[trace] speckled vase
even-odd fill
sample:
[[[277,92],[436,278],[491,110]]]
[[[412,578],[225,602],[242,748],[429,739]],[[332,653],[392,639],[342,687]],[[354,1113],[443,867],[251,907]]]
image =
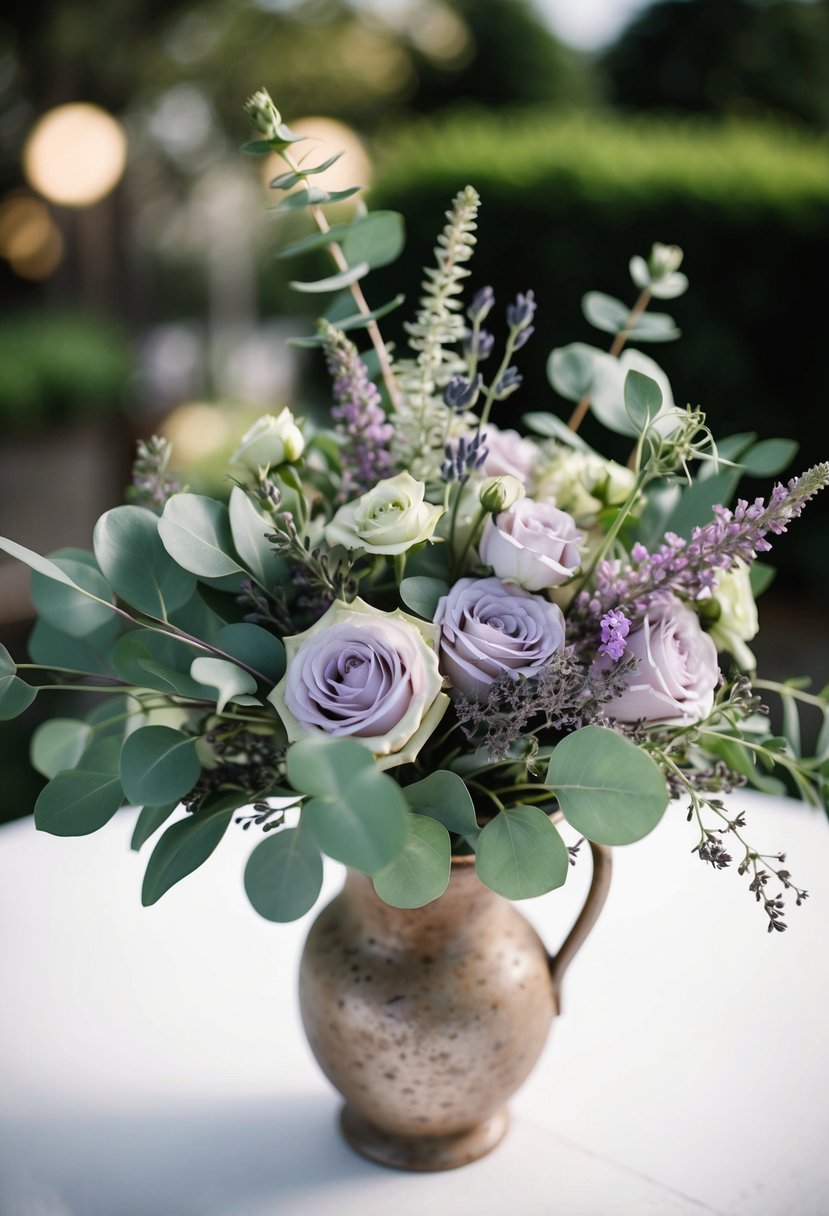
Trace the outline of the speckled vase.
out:
[[[310,932],[300,968],[300,1005],[308,1040],[323,1071],[346,1100],[340,1121],[345,1137],[357,1151],[381,1164],[414,1171],[455,1168],[485,1155],[500,1142],[507,1128],[506,1102],[536,1064],[560,1004],[560,986],[565,969],[591,929],[606,898],[610,880],[610,850],[592,844],[594,876],[580,915],[556,957],[551,959],[537,933],[512,903],[485,887],[476,876],[473,857],[454,858],[449,886],[443,896],[420,909],[393,909],[378,898],[368,877],[349,870],[342,892],[320,913]]]

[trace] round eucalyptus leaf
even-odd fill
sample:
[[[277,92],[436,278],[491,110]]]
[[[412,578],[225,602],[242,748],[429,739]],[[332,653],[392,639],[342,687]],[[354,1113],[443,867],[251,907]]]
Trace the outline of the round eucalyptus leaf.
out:
[[[176,563],[165,548],[159,535],[158,518],[151,510],[133,505],[124,505],[108,510],[97,522],[94,532],[95,557],[110,585],[120,598],[142,613],[164,620],[177,608],[185,604],[193,594],[196,584],[194,575]]]
[[[294,743],[288,750],[286,758],[288,779],[292,787],[301,793],[320,797],[335,796],[342,790],[359,774],[374,767],[373,757],[365,747],[353,740],[339,739],[321,733]]]
[[[35,770],[50,779],[62,771],[75,768],[92,738],[92,727],[85,722],[74,719],[65,719],[55,718],[42,723],[34,731],[30,746],[30,761]]]
[[[579,401],[592,387],[596,357],[605,353],[584,343],[572,343],[564,347],[554,349],[549,358],[547,366],[548,378],[554,389],[567,400]]]
[[[56,556],[54,563],[70,579],[71,583],[56,580],[47,574],[37,571],[32,575],[31,584],[32,599],[39,616],[54,628],[73,637],[82,638],[109,624],[113,620],[112,591],[100,571],[86,563]]]
[[[285,673],[286,661],[285,648],[281,640],[262,627],[252,623],[241,622],[226,625],[219,631],[216,644],[219,649],[260,672],[275,686]]]
[[[520,806],[499,812],[481,831],[476,852],[476,872],[483,883],[506,898],[517,900],[541,895],[564,884],[568,873],[569,855],[560,834],[544,812],[534,806]]]
[[[32,704],[37,695],[37,689],[29,685],[16,675],[17,667],[5,647],[0,646],[0,721],[10,720],[22,713]]]
[[[260,915],[271,921],[283,923],[295,920],[304,915],[316,902],[323,881],[323,865],[320,850],[310,833],[300,828],[287,828],[269,835],[252,852],[245,868],[244,881],[245,889],[251,904]]]
[[[622,845],[641,839],[658,824],[668,804],[669,796],[664,776],[652,758],[628,739],[605,727],[587,726],[569,735],[556,746],[548,768],[547,783],[555,792],[565,819],[580,833],[592,841],[609,845]]]
[[[592,291],[585,294],[582,300],[582,310],[586,320],[595,327],[604,332],[615,334],[626,328],[631,309],[627,305],[615,298],[599,291]]]
[[[404,788],[404,796],[411,807],[422,815],[428,816],[442,824],[448,831],[465,836],[477,836],[478,828],[473,802],[466,785],[458,774],[447,770],[438,770],[421,780]]]
[[[336,793],[312,799],[303,806],[302,821],[313,834],[320,848],[330,857],[365,873],[373,874],[390,863],[405,846],[407,839],[406,803],[400,788],[392,778],[376,769],[368,751],[370,766],[357,773]]]
[[[785,470],[797,453],[799,445],[796,441],[785,439],[767,439],[754,444],[740,461],[745,474],[757,477],[773,476]]]
[[[235,549],[244,564],[258,582],[268,589],[286,577],[286,563],[275,552],[272,545],[266,538],[266,534],[273,531],[273,523],[258,511],[248,495],[240,486],[234,486],[231,492],[229,504],[229,519]]]
[[[32,661],[47,667],[64,667],[89,673],[108,674],[112,673],[111,653],[113,645],[124,623],[113,613],[107,623],[82,637],[73,637],[41,619],[36,621],[27,643],[28,651]]]
[[[201,768],[196,751],[196,739],[167,726],[146,726],[135,731],[126,738],[121,756],[121,775],[124,791],[129,801],[137,805],[159,805],[180,799],[192,788],[199,776]]]
[[[408,816],[408,840],[404,847],[389,865],[374,873],[372,881],[377,894],[386,903],[398,908],[418,908],[436,899],[448,888],[451,867],[451,846],[448,830],[433,818],[416,814]]]
[[[238,696],[255,692],[257,687],[257,682],[251,674],[231,661],[211,656],[201,656],[193,660],[191,667],[191,676],[196,681],[207,685],[216,690],[217,694],[216,702],[217,712],[221,713],[228,702]]]
[[[243,569],[233,555],[234,549],[227,507],[214,499],[190,493],[182,493],[171,496],[158,523],[158,532],[166,550],[178,565],[200,577],[221,578],[238,573]]]
[[[406,606],[428,621],[433,621],[439,599],[448,593],[449,589],[448,583],[441,579],[423,576],[414,576],[403,579],[400,585],[400,596]]]

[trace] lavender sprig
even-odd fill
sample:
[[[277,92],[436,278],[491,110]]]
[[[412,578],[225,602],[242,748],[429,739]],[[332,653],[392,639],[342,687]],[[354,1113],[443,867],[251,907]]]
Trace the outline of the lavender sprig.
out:
[[[823,462],[786,484],[775,485],[767,505],[761,497],[750,502],[740,499],[733,511],[723,506],[714,506],[714,518],[708,525],[695,527],[689,541],[667,532],[665,543],[652,554],[641,543],[633,546],[630,566],[625,569],[618,560],[602,561],[597,568],[595,590],[579,593],[572,615],[572,621],[601,618],[614,607],[621,606],[634,621],[643,615],[654,592],[667,589],[688,600],[704,598],[715,587],[719,571],[728,570],[740,561],[748,563],[772,547],[766,536],[786,533],[788,523],[800,515],[806,503],[829,482],[829,462]]]
[[[342,458],[343,474],[338,499],[343,502],[358,496],[373,487],[378,481],[391,476],[394,471],[390,451],[393,429],[381,407],[379,391],[369,378],[367,370],[354,344],[334,326],[324,320],[320,325],[328,368],[333,380],[334,405],[331,412],[336,424],[336,432],[343,438]]]
[[[136,455],[132,468],[132,485],[127,493],[131,502],[157,510],[161,510],[169,498],[181,491],[182,487],[178,479],[168,473],[167,468],[172,452],[172,445],[167,439],[154,435],[145,441],[139,439],[136,449]]]

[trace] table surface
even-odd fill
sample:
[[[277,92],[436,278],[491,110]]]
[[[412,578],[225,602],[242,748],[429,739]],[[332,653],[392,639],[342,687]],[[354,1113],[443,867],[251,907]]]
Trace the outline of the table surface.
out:
[[[826,1031],[829,961],[824,935],[829,887],[829,832],[823,816],[793,803],[740,793],[756,847],[787,850],[792,875],[814,895],[789,917],[789,932],[771,935],[736,869],[717,873],[690,854],[695,834],[676,804],[648,840],[615,852],[614,883],[605,913],[566,977],[564,1008],[536,1070],[513,1100],[511,1133],[494,1154],[462,1170],[433,1175],[399,1174],[365,1162],[342,1144],[335,1124],[340,1101],[319,1072],[303,1037],[295,995],[298,960],[309,918],[285,927],[265,922],[247,905],[240,879],[251,836],[233,829],[208,863],[149,910],[139,906],[143,860],[127,849],[135,812],[124,810],[96,836],[66,841],[35,832],[30,820],[0,829],[0,958],[4,983],[0,1014],[0,1216],[328,1216],[403,1216],[518,1213],[522,1216],[665,1216],[709,1212],[740,1216],[823,1216],[829,1209],[829,1052]],[[560,891],[522,906],[553,948],[563,938],[590,876],[586,858]],[[334,864],[326,872],[325,897],[335,894],[342,875]]]

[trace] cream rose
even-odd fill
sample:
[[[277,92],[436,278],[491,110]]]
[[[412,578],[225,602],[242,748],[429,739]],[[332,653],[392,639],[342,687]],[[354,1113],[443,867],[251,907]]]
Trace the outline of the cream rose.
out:
[[[517,582],[528,591],[538,591],[559,585],[571,577],[580,565],[579,544],[582,538],[571,515],[547,503],[539,503],[530,498],[522,498],[509,509],[486,521],[479,547],[481,562],[491,567],[498,578]]]
[[[295,462],[302,455],[304,448],[304,437],[289,408],[284,408],[277,416],[263,415],[249,429],[243,437],[238,448],[231,458],[231,464],[241,465],[253,473],[283,464]]]
[[[319,732],[353,739],[370,749],[383,769],[412,761],[436,728],[450,700],[442,690],[437,654],[438,628],[398,610],[391,613],[380,612],[358,598],[349,605],[337,602],[307,631],[284,639],[287,658],[286,674],[268,697],[284,723],[290,743]]]
[[[753,671],[756,667],[755,657],[745,643],[757,635],[759,628],[758,614],[750,583],[749,568],[745,563],[741,562],[730,569],[719,573],[713,596],[713,602],[719,610],[719,615],[708,631],[718,650],[730,653],[743,671]]]
[[[443,508],[424,502],[425,485],[404,471],[393,478],[382,480],[370,491],[340,508],[324,530],[325,538],[329,545],[339,544],[347,548],[375,554],[396,555],[404,553],[415,545],[431,539],[438,521],[443,513]]]

